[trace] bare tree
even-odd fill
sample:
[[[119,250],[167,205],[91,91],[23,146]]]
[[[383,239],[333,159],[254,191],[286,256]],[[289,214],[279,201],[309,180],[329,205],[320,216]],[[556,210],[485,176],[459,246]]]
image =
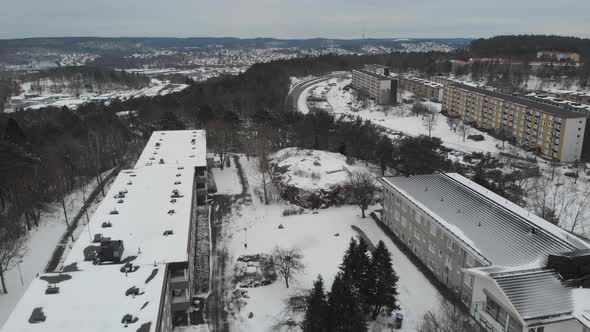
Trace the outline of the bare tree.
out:
[[[283,248],[276,246],[273,250],[271,254],[275,270],[280,276],[284,279],[286,287],[289,288],[289,282],[294,275],[303,272],[305,268],[305,266],[302,261],[303,260],[303,256],[300,251],[296,248]]]
[[[412,113],[418,117],[419,115],[423,115],[427,114],[432,113],[430,108],[425,104],[418,101],[419,102],[415,102],[412,106]]]
[[[471,133],[471,128],[467,125],[465,123],[461,123],[458,127],[458,130],[463,139],[463,142],[465,142],[467,135],[468,137]]]
[[[448,301],[444,301],[437,312],[430,310],[425,313],[421,322],[417,330],[419,332],[475,332],[479,330],[472,326],[469,322],[470,319],[468,314],[458,305]]]
[[[436,120],[435,115],[436,114],[432,113],[424,116],[422,120],[423,124],[423,125],[428,131],[428,136],[431,137],[432,131],[436,126]]]
[[[347,186],[351,193],[353,198],[358,205],[361,209],[362,214],[362,218],[365,218],[365,212],[368,208],[368,206],[372,203],[376,189],[375,183],[372,174],[367,171],[356,171],[351,173]]]
[[[590,188],[583,193],[578,195],[577,200],[572,206],[572,212],[570,226],[570,232],[580,232],[580,226],[584,225],[588,221],[590,221]]]
[[[1,220],[0,221],[0,279],[2,286],[2,292],[6,294],[7,290],[5,279],[5,273],[15,267],[21,260],[25,251],[25,238],[19,230],[17,223],[13,223],[5,216],[0,216]]]
[[[453,116],[448,116],[446,119],[446,123],[447,123],[451,131],[455,132],[456,134],[460,121],[459,119]]]

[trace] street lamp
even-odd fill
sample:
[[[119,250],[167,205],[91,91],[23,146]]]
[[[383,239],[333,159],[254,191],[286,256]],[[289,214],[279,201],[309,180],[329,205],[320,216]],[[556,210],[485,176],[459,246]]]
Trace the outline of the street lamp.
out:
[[[247,248],[247,227],[244,227],[243,229],[245,233],[245,240],[244,247]]]
[[[24,283],[22,273],[20,267],[20,263],[23,263],[23,260],[19,260],[17,263],[17,269],[18,269],[21,282],[21,285],[24,286]]]

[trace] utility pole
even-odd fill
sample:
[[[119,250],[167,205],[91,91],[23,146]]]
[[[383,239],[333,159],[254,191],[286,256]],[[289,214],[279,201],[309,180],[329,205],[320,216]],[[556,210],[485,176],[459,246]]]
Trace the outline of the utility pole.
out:
[[[245,233],[245,239],[244,248],[247,248],[247,227],[244,227],[243,229]]]

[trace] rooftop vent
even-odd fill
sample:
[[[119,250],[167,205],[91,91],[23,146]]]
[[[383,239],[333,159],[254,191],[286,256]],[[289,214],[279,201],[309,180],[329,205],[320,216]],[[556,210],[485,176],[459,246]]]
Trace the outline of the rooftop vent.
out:
[[[129,175],[132,177],[136,177],[136,174],[133,173]]]
[[[139,266],[134,265],[130,262],[126,262],[120,269],[120,272],[125,273],[131,273],[136,272],[139,268]]]
[[[132,181],[129,180],[127,183],[127,185],[132,185],[133,184]]]
[[[150,157],[149,160],[155,160],[155,157]]]
[[[165,232],[164,230],[163,236],[166,236],[173,235],[173,230],[166,230]]]
[[[159,164],[164,164],[164,159],[161,158],[159,161]]]
[[[43,309],[42,307],[38,307],[34,309],[29,319],[29,323],[34,324],[44,322],[46,319],[46,317],[43,311]]]
[[[112,209],[114,210],[111,210],[109,214],[114,215],[118,215],[119,213],[116,209]]]
[[[169,215],[171,215],[175,213],[175,210],[174,209],[170,209],[168,212]]]
[[[184,168],[183,166],[180,166],[176,169],[181,170],[185,169]]]
[[[182,175],[179,173],[175,175],[177,176],[175,177],[180,177]]]
[[[112,227],[112,223],[109,221],[105,222],[103,222],[101,226],[103,228],[108,228]]]
[[[136,296],[144,294],[143,292],[140,292],[139,288],[134,286],[130,288],[125,292],[126,297],[127,296]]]
[[[58,294],[59,292],[59,287],[58,287],[54,285],[49,285],[46,290],[45,293],[45,294],[49,295]]]
[[[138,318],[130,314],[125,314],[127,315],[124,315],[121,321],[122,324],[125,324],[126,327],[129,323],[130,324],[134,323],[138,321]]]
[[[160,146],[160,143],[158,142],[156,142],[155,146],[158,147]]]
[[[537,234],[537,229],[535,227],[531,227],[531,234]]]
[[[176,203],[177,200],[175,199],[171,199],[170,203]]]
[[[117,202],[118,203],[120,204],[124,202],[124,200],[122,199],[118,199]]]
[[[180,185],[181,183],[181,181],[175,181],[174,184],[176,185]]]

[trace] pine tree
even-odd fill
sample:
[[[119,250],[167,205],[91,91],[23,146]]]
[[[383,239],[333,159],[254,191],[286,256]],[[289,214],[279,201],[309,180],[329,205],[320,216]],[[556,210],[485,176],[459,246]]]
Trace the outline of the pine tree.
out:
[[[340,268],[343,273],[343,278],[347,284],[354,288],[364,312],[368,313],[370,310],[370,306],[368,303],[368,299],[370,292],[374,284],[371,261],[367,255],[368,246],[365,240],[361,238],[357,241],[353,238],[352,238]]]
[[[372,268],[371,270],[374,274],[374,284],[368,299],[369,304],[373,307],[372,314],[372,319],[376,319],[381,313],[385,313],[387,316],[391,316],[393,310],[399,309],[397,302],[397,297],[398,293],[397,288],[397,283],[399,279],[393,269],[390,253],[383,242],[384,241],[380,241],[373,254],[373,257],[371,261]]]
[[[358,299],[355,293],[354,288],[349,285],[344,278],[342,273],[339,273],[335,278],[328,299],[330,331],[337,332],[358,332],[367,331],[365,317],[360,307]]]
[[[314,284],[312,292],[307,298],[307,303],[305,317],[303,324],[303,332],[330,332],[328,316],[328,306],[324,289],[324,284],[321,275],[318,275],[318,277]]]

